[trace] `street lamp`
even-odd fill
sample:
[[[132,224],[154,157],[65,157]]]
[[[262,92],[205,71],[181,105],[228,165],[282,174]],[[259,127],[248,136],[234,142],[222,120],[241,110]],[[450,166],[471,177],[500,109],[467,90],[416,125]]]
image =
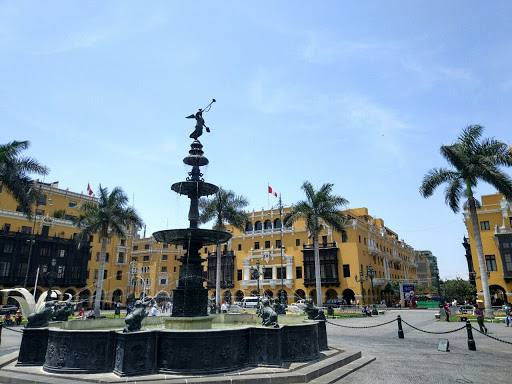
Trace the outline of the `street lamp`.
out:
[[[367,266],[367,278],[369,278],[371,283],[372,303],[372,314],[374,315],[378,315],[378,312],[375,305],[374,298],[375,298],[373,281],[375,277],[375,271],[373,268],[372,264],[369,264],[368,268]]]
[[[260,278],[261,274],[259,268],[260,270],[260,262],[261,261],[257,260],[256,265],[256,269],[252,267],[251,270],[251,275],[252,279],[256,279],[257,281],[257,292],[258,302],[258,306],[259,308],[260,298]]]
[[[48,275],[49,277],[49,292],[46,298],[46,301],[51,301],[52,292],[53,284],[55,276],[55,272],[54,270],[57,263],[57,261],[54,257],[51,261],[51,269]]]
[[[363,306],[365,304],[364,297],[364,290],[363,283],[368,280],[368,275],[363,275],[363,273],[362,266],[359,273],[359,279],[357,274],[356,273],[355,278],[356,282],[360,282],[361,288],[362,302]]]

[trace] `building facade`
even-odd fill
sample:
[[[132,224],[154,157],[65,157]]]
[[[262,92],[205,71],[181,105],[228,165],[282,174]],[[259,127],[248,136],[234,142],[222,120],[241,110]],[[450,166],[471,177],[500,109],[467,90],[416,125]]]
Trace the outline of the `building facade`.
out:
[[[26,287],[37,296],[48,289],[52,278],[54,288],[73,297],[73,301],[88,307],[92,306],[99,270],[99,260],[101,248],[101,239],[96,235],[90,237],[88,242],[79,248],[75,239],[79,231],[73,224],[73,220],[79,213],[78,208],[84,201],[97,202],[94,197],[58,188],[58,183],[48,184],[37,182],[40,194],[34,209],[35,214],[31,220],[21,213],[21,208],[7,191],[0,187],[0,288],[23,287],[26,279]],[[133,236],[130,232],[124,240],[114,236],[108,240],[102,296],[102,307],[110,307],[113,302],[125,300],[128,284],[129,261],[132,250]],[[6,297],[2,297],[2,302],[6,302]]]
[[[313,245],[303,221],[297,221],[290,227],[283,227],[278,208],[249,213],[249,221],[244,231],[233,228],[228,229],[234,234],[228,244],[222,245],[222,269],[221,296],[226,300],[233,298],[239,301],[243,296],[256,295],[259,287],[260,294],[277,298],[283,288],[288,304],[300,299],[313,298],[316,302]],[[387,283],[397,280],[414,282],[418,279],[417,270],[416,253],[413,248],[400,239],[397,233],[385,226],[383,220],[369,215],[366,208],[348,210],[343,212],[349,219],[350,225],[346,230],[348,237],[344,238],[325,224],[319,238],[322,288],[322,296],[324,300],[335,298],[369,303],[373,301],[392,300],[391,294],[383,291]],[[215,275],[216,255],[214,247],[204,247],[204,255],[208,261],[206,277],[211,296],[215,295]],[[372,295],[372,280],[365,279],[370,263],[375,272]],[[255,280],[253,272],[254,268],[259,268],[260,278]],[[284,214],[289,210],[285,207]]]
[[[503,302],[511,302],[512,296],[512,202],[505,199],[503,195],[499,194],[494,194],[490,195],[483,195],[481,201],[481,207],[477,209],[477,213],[485,261],[485,268],[487,272],[491,294],[491,299],[495,305],[499,305]],[[483,296],[480,269],[469,212],[465,210],[464,215],[464,219],[468,232],[468,240],[470,252],[466,251],[472,258],[472,265],[474,268],[473,277],[476,284],[478,298],[483,300]]]

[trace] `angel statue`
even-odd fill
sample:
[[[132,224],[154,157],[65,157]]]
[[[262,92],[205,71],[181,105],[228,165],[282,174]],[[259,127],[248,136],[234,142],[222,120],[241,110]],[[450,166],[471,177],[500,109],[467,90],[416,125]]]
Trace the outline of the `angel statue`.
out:
[[[192,138],[196,140],[202,135],[203,131],[203,127],[205,128],[207,132],[210,132],[210,128],[205,125],[205,122],[202,116],[203,111],[204,112],[208,112],[210,110],[212,103],[216,102],[214,98],[211,103],[204,109],[205,110],[201,109],[200,108],[196,114],[192,114],[186,117],[187,118],[192,119],[190,118],[195,118],[196,119],[196,123],[195,130],[190,134],[190,138]]]

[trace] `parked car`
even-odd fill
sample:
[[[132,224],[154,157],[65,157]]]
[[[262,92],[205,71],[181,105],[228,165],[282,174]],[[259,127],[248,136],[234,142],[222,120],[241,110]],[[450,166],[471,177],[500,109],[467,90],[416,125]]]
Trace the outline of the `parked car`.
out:
[[[328,308],[330,307],[335,308],[339,307],[343,304],[343,300],[341,299],[330,299],[323,303],[323,307],[327,307]]]
[[[9,314],[14,315],[16,312],[18,308],[16,305],[0,305],[0,315],[4,315]]]
[[[296,302],[291,304],[294,305],[302,309],[303,308],[304,308],[306,304],[305,303],[306,300],[305,299],[301,299]]]
[[[241,302],[241,306],[244,308],[256,308],[258,303],[258,297],[250,296],[248,297],[244,297]]]

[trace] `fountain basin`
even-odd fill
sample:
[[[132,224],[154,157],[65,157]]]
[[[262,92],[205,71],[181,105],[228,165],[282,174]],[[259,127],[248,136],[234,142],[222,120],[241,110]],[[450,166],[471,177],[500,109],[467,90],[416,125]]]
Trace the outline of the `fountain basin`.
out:
[[[227,242],[232,236],[231,233],[224,231],[201,229],[196,229],[189,228],[185,229],[179,229],[165,230],[154,232],[153,235],[156,241],[165,243],[182,245],[186,249],[188,249],[189,241],[195,243],[200,243],[204,246]]]
[[[188,330],[195,330],[212,329],[213,316],[201,316],[199,317],[162,317],[164,327],[165,329]]]
[[[194,194],[198,197],[207,196],[215,194],[218,190],[217,186],[213,184],[205,182],[191,181],[185,181],[181,182],[175,183],[171,186],[171,189],[181,195],[185,195],[190,196]]]

